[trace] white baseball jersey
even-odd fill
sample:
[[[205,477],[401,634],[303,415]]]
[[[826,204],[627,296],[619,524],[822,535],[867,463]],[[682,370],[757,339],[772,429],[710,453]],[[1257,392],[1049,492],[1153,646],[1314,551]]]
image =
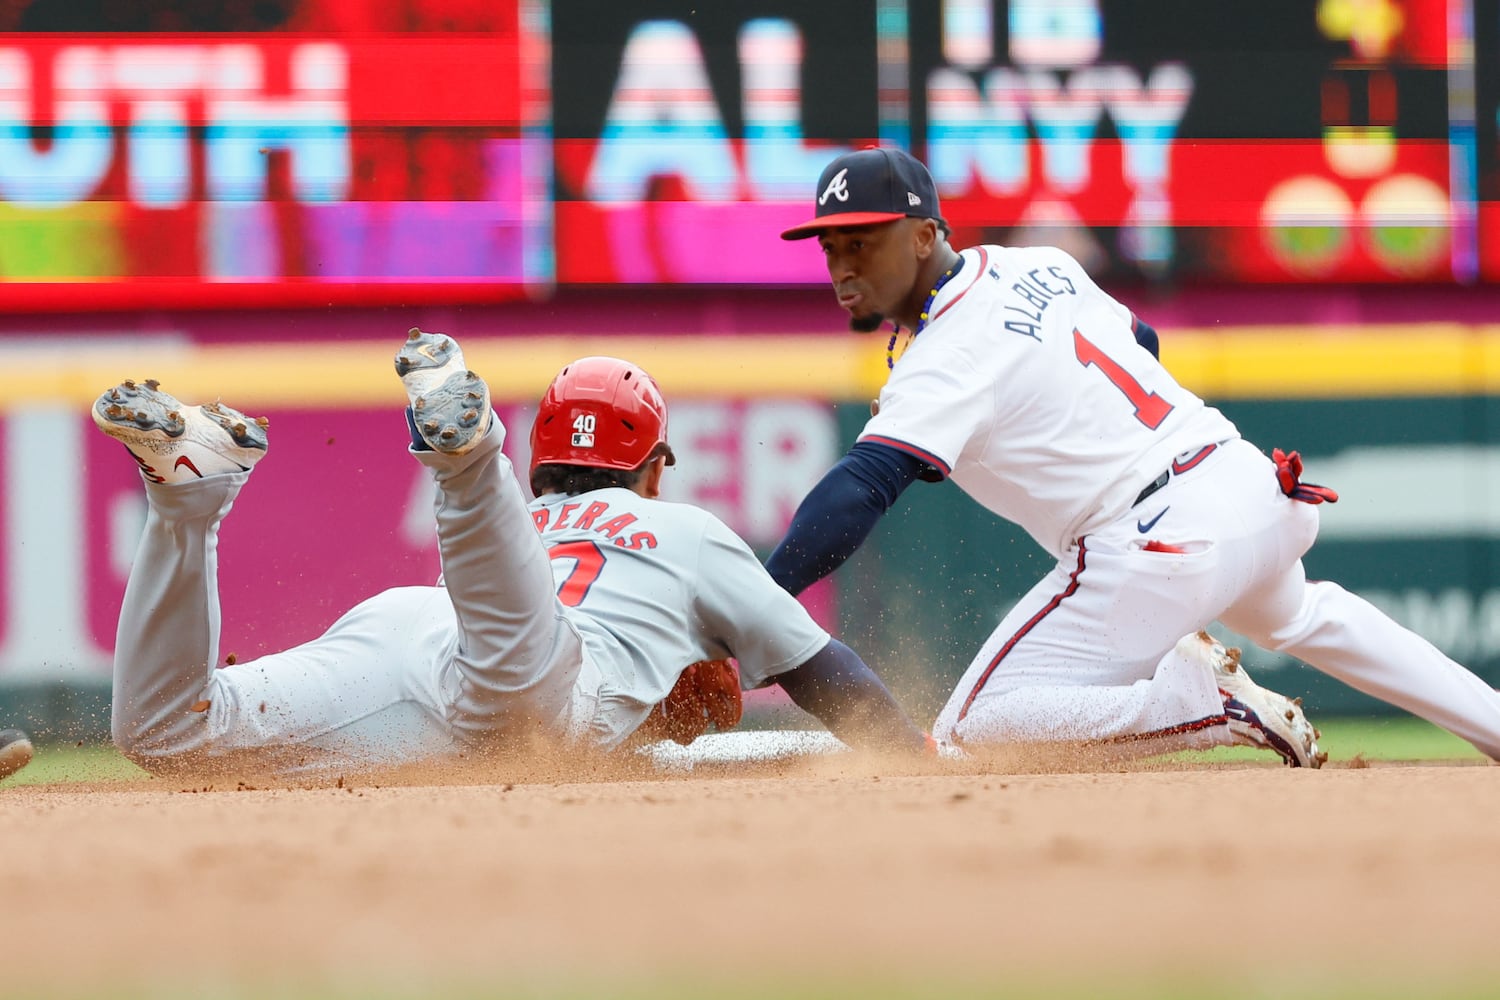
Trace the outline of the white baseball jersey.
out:
[[[598,709],[591,727],[600,744],[613,745],[635,729],[654,706],[665,698],[685,666],[701,660],[734,656],[739,662],[742,687],[749,689],[806,661],[829,642],[829,634],[816,624],[797,600],[774,583],[750,548],[716,517],[698,507],[644,498],[627,489],[611,488],[573,496],[545,495],[529,504],[533,520],[550,555],[559,598],[582,633],[591,658],[603,676]]]
[[[1240,436],[1230,421],[1180,385],[1134,337],[1132,312],[1101,290],[1070,255],[1053,247],[1015,248],[986,245],[962,251],[963,266],[939,291],[928,310],[929,319],[896,365],[860,438],[896,447],[935,465],[984,507],[1026,529],[1051,555],[1060,556],[1076,539],[1115,520],[1179,453]]]

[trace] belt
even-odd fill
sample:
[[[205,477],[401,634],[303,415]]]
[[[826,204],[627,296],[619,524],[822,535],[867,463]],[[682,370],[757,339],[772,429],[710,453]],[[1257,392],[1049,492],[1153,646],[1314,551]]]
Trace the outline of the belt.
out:
[[[1173,475],[1181,475],[1193,469],[1217,449],[1218,444],[1210,444],[1196,451],[1183,453],[1176,457],[1167,470],[1163,471],[1156,479],[1146,485],[1137,496],[1132,506],[1137,506],[1167,485]]]

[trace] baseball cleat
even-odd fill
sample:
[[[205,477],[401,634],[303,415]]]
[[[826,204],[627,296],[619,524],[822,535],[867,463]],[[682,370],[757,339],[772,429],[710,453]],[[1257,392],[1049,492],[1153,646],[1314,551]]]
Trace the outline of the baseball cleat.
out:
[[[252,418],[217,401],[201,405],[185,405],[160,389],[157,380],[127,380],[102,394],[91,409],[94,422],[106,434],[122,442],[140,466],[142,476],[153,483],[181,483],[215,475],[249,471],[268,451],[267,418]]]
[[[492,412],[488,387],[482,378],[467,368],[457,342],[447,335],[430,333],[412,327],[395,360],[395,367],[408,394],[410,425],[418,439],[433,450],[452,455],[460,455],[470,450],[489,428]]]
[[[32,744],[24,732],[14,729],[0,730],[0,781],[23,769],[31,761],[34,752]]]
[[[428,333],[414,327],[409,331],[405,342],[395,356],[395,368],[412,400],[445,383],[452,375],[467,370],[461,349],[454,339],[444,334]]]
[[[1301,699],[1292,699],[1256,685],[1240,663],[1241,653],[1237,648],[1227,649],[1206,632],[1200,632],[1181,640],[1179,648],[1190,644],[1213,669],[1223,701],[1228,726],[1237,744],[1271,749],[1279,754],[1288,766],[1317,768],[1327,761],[1327,753],[1320,750],[1316,741],[1320,734],[1308,721],[1303,711]]]

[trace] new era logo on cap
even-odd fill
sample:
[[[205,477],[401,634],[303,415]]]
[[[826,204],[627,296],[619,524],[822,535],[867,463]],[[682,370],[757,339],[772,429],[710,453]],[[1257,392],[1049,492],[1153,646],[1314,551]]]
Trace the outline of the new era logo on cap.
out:
[[[939,201],[931,175],[922,163],[900,149],[871,147],[838,157],[827,166],[819,179],[814,218],[784,231],[781,238],[791,240],[808,238],[827,228],[877,224],[907,217],[941,219]]]

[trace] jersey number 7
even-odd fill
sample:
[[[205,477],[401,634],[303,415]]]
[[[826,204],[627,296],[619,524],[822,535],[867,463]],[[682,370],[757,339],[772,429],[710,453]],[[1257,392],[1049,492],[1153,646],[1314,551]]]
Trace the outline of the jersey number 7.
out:
[[[1076,357],[1085,367],[1096,366],[1105,376],[1130,402],[1139,421],[1151,430],[1157,429],[1174,408],[1161,397],[1145,389],[1134,377],[1075,328],[1073,335]]]
[[[558,587],[558,597],[561,603],[569,607],[579,606],[600,574],[605,562],[604,554],[599,545],[591,541],[571,541],[551,546],[548,550],[549,559],[555,562],[560,559],[574,559],[575,565]]]

